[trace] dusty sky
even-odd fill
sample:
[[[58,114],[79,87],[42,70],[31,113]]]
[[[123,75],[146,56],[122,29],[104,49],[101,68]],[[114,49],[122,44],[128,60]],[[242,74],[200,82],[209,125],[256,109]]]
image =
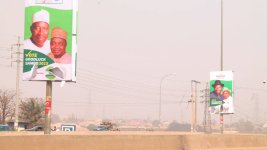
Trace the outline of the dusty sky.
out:
[[[103,118],[116,119],[120,118],[127,119],[148,119],[153,120],[158,118],[159,102],[159,88],[162,77],[171,73],[176,73],[176,75],[170,76],[162,81],[162,119],[170,121],[189,122],[191,105],[186,102],[190,99],[190,83],[192,79],[200,81],[199,90],[205,88],[205,84],[209,79],[209,72],[220,70],[220,0],[79,0],[78,51],[77,83],[68,83],[61,89],[58,83],[53,83],[53,112],[65,116],[73,114],[79,117],[90,119]],[[227,122],[243,119],[258,122],[267,121],[266,101],[267,97],[267,85],[262,85],[262,80],[267,78],[267,63],[266,59],[267,39],[267,0],[224,0],[224,70],[234,70],[235,102],[236,114],[225,117]],[[3,2],[0,6],[1,29],[0,34],[0,65],[1,71],[0,88],[15,89],[16,73],[15,63],[10,68],[10,46],[17,42],[17,36],[23,36],[24,12],[24,1],[10,0]],[[30,97],[45,97],[45,82],[28,82],[20,81],[21,98]],[[203,103],[198,103],[198,120],[203,120]],[[218,122],[218,116],[213,116],[214,123]],[[204,101],[199,96],[198,101]],[[199,92],[198,96],[204,95]]]

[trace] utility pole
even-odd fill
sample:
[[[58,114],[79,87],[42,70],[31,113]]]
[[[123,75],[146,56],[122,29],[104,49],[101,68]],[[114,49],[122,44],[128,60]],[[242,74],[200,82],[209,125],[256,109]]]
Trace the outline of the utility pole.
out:
[[[20,56],[22,53],[20,52],[20,48],[22,44],[20,42],[20,36],[18,36],[18,40],[17,44],[12,44],[17,47],[17,50],[15,54],[17,55],[16,59],[17,60],[13,61],[17,63],[16,80],[16,94],[15,109],[15,116],[14,129],[18,130],[16,129],[18,129],[18,125],[19,119],[18,121],[19,116],[18,118],[19,112],[19,88],[20,84],[19,83],[20,79],[19,81],[20,75],[20,64],[22,61],[20,60]]]
[[[211,116],[209,110],[209,102],[208,104],[209,100],[209,85],[207,82],[206,87],[204,91],[205,91],[205,98],[204,103],[205,101],[204,116],[204,129],[205,133],[211,133]]]
[[[197,84],[199,83],[201,83],[195,80],[191,80],[191,84],[192,98],[191,97],[192,107],[191,122],[191,132],[196,132],[197,116]]]

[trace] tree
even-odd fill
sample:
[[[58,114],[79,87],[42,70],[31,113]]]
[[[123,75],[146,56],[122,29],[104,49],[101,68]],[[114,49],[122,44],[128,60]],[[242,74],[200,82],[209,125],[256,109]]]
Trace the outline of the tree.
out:
[[[171,123],[170,123],[167,129],[167,131],[190,131],[190,125],[188,124],[179,124],[178,122],[174,121]]]
[[[26,98],[24,101],[23,100],[19,106],[20,108],[20,119],[21,119],[30,123],[33,125],[44,124],[44,120],[45,116],[44,112],[45,104],[44,100],[41,98]]]
[[[11,90],[7,90],[3,89],[5,90],[0,90],[0,124],[5,124],[6,122],[6,118],[9,117],[10,117],[11,120],[13,116],[14,118],[15,108],[14,98],[15,96],[15,91]]]

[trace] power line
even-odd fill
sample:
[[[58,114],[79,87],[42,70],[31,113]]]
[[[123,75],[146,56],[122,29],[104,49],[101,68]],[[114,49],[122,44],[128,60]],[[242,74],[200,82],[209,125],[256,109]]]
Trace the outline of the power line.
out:
[[[133,87],[127,86],[121,87],[120,85],[108,84],[104,83],[106,82],[100,82],[96,81],[93,79],[85,78],[87,79],[82,78],[82,81],[90,82],[87,84],[84,82],[81,83],[88,86],[95,86],[93,87],[97,86],[98,88],[107,89],[111,90],[112,91],[127,93],[141,93],[146,95],[150,94],[148,95],[156,95],[159,93],[157,92],[150,92],[145,89],[146,90],[141,89],[143,90],[137,89],[137,87]],[[167,94],[170,96],[179,97],[179,95],[175,94]]]
[[[81,72],[84,75],[94,76],[103,80],[113,81],[114,82],[124,84],[129,84],[137,86],[144,86],[146,87],[158,89],[158,86],[153,85],[145,83],[142,82],[142,83],[134,81],[128,81],[124,80],[114,77],[109,76],[99,73],[94,72],[87,69],[79,69],[77,70],[78,74],[78,77]]]
[[[114,87],[120,89],[135,91],[143,92],[153,94],[155,94],[159,92],[155,89],[152,89],[148,87],[144,87],[144,86],[142,87],[123,84],[118,83],[111,81],[101,80],[99,81],[96,76],[96,78],[94,77],[81,75],[81,77],[82,81],[93,82],[99,85],[107,86],[110,87],[111,85],[113,89]],[[166,89],[166,92],[176,93],[181,92],[183,91],[167,91]],[[165,89],[164,92],[165,94]],[[168,94],[171,95],[173,94]],[[187,91],[186,89],[185,91]]]
[[[87,77],[89,76],[94,77],[102,81],[107,81],[107,82],[119,84],[124,85],[129,85],[136,86],[140,88],[141,87],[146,87],[150,89],[158,89],[158,86],[150,85],[151,84],[139,83],[131,81],[132,82],[128,81],[127,81],[112,77],[97,73],[90,71],[88,71],[88,70],[84,72],[85,71],[79,71],[78,69],[78,76],[81,75],[83,75]]]

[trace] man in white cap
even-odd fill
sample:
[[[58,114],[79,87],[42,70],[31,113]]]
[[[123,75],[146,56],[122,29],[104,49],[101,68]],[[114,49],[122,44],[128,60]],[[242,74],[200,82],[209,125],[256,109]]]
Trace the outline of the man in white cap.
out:
[[[231,90],[226,87],[224,87],[223,90],[222,94],[224,98],[223,103],[223,112],[226,113],[233,113],[234,109],[233,111],[233,100],[231,96]]]
[[[67,40],[67,32],[58,27],[57,28],[53,28],[52,32],[50,45],[51,49],[51,53],[48,54],[49,57],[57,63],[64,64],[70,64],[71,62],[71,56],[66,52]]]
[[[24,49],[30,50],[34,50],[42,53],[47,54],[50,52],[50,42],[51,41],[47,40],[49,32],[49,13],[45,10],[40,10],[33,15],[32,20],[31,31],[32,35],[31,38],[24,41]]]

